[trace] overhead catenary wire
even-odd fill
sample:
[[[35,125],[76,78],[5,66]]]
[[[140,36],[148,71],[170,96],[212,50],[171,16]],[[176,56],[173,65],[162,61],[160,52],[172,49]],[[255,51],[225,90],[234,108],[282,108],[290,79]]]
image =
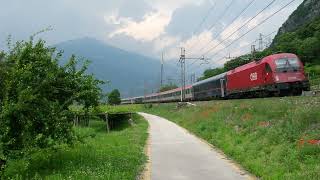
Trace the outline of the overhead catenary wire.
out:
[[[225,50],[226,49],[239,40],[255,29],[266,22],[267,21],[275,15],[290,5],[295,1],[297,0],[291,0],[290,2],[283,6],[279,9],[270,15],[262,21],[256,25],[252,28],[250,29],[245,33],[236,39],[234,40],[223,49],[221,50]],[[216,52],[216,53],[212,55],[210,59],[211,59],[216,56],[219,52]]]
[[[239,18],[240,18],[243,13],[247,11],[246,10],[257,0],[253,0],[247,4],[244,9],[242,9],[240,13],[236,15],[234,19],[228,24],[230,25],[228,25],[213,38],[212,39],[211,41],[207,43],[207,45],[211,43],[212,42],[224,32],[226,32],[224,31],[230,27],[228,26],[230,26]],[[199,51],[202,52],[200,51],[204,50],[206,46],[203,46]]]
[[[240,13],[236,15],[234,19],[221,31],[208,43],[206,44],[210,44],[210,43],[219,36],[230,26],[239,18],[240,18],[243,13],[257,0],[253,0],[249,2],[244,9],[242,9]],[[196,60],[192,62],[189,66],[191,66],[197,62],[199,60]],[[204,46],[199,50],[200,52],[204,49],[205,49],[206,46]]]
[[[231,1],[222,12],[218,17],[216,21],[210,26],[208,30],[210,31],[211,30],[216,26],[220,19],[222,19],[231,7],[235,0],[231,0]],[[197,37],[196,42],[189,48],[191,49],[199,43],[199,37]]]
[[[217,4],[217,1],[219,0],[216,0],[206,13],[204,17],[200,22],[199,24],[195,29],[192,34],[193,35],[197,33],[201,27],[206,21],[211,13],[215,8]]]
[[[250,46],[258,41],[258,39],[257,39],[253,41],[247,45],[240,47],[243,48]],[[276,30],[266,35],[264,35],[264,37],[268,37],[277,32],[279,30]],[[200,65],[194,67],[189,70],[189,71],[200,68],[202,64],[198,64]],[[217,60],[216,62],[218,62],[226,58],[225,56],[227,55],[224,55],[224,56]]]
[[[232,36],[239,31],[244,27],[247,25],[258,16],[271,6],[276,0],[272,0],[271,2],[260,11],[254,16],[247,21],[240,27],[231,33],[231,34],[221,41],[216,45],[205,52],[203,55],[206,55],[215,49],[224,42]]]

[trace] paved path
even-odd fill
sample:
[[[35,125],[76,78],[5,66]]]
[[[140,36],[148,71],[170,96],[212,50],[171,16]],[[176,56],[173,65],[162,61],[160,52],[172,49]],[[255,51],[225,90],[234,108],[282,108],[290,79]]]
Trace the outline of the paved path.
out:
[[[151,139],[150,143],[151,147],[151,179],[155,180],[214,180],[249,179],[249,176],[240,171],[236,166],[229,162],[220,154],[214,150],[208,145],[189,133],[184,129],[169,121],[160,117],[143,113],[139,113],[147,119],[150,125],[150,133]]]

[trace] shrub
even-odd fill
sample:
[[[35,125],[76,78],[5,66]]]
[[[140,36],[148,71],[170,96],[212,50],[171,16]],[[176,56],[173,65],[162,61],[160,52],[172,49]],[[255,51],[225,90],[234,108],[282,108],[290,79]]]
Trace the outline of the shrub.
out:
[[[77,69],[78,60],[73,55],[65,66],[58,65],[63,53],[57,52],[54,48],[46,46],[45,41],[39,39],[36,43],[32,37],[27,41],[18,41],[14,46],[10,47],[8,52],[2,52],[0,56],[1,87],[0,96],[0,138],[4,155],[20,155],[33,148],[44,148],[63,143],[71,143],[73,139],[72,122],[73,115],[69,107],[75,102],[82,105],[86,109],[91,107],[97,105],[101,90],[98,86],[101,82],[97,80],[91,75],[84,74],[87,69],[88,63],[84,63],[82,67]]]

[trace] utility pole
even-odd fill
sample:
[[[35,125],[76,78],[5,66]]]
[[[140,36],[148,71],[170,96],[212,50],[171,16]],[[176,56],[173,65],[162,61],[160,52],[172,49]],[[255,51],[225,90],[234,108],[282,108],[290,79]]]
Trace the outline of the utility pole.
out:
[[[195,73],[192,73],[190,77],[191,79],[190,80],[191,84],[195,83],[196,81],[196,77]]]
[[[181,49],[181,53],[179,61],[181,68],[181,101],[182,103],[185,99],[186,80],[186,67],[185,63],[186,59],[191,60],[189,59],[194,60],[205,60],[203,61],[207,60],[203,57],[198,58],[186,57],[185,53],[185,51],[186,53],[185,48],[182,47]]]
[[[256,51],[255,45],[251,45],[251,49],[252,59],[255,59],[255,55]]]
[[[263,49],[263,35],[261,32],[259,35],[259,51],[262,51]]]
[[[185,98],[185,48],[182,47],[181,49],[181,53],[179,61],[181,66],[181,102],[183,102]]]
[[[163,81],[164,67],[164,54],[162,51],[161,65],[161,73],[160,77],[161,75],[160,80],[160,90],[163,86]]]

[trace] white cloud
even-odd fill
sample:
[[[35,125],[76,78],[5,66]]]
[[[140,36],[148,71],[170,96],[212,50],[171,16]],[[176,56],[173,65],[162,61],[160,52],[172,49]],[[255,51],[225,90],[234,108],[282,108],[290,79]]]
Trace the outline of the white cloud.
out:
[[[205,1],[203,0],[198,1],[188,0],[150,0],[146,1],[152,9],[152,11],[145,14],[141,21],[137,21],[131,18],[125,17],[119,17],[118,13],[109,15],[104,17],[106,23],[111,24],[117,26],[116,30],[109,34],[110,39],[111,38],[117,35],[125,35],[133,38],[140,41],[147,42],[155,40],[167,32],[165,32],[166,27],[170,24],[172,17],[173,13],[178,9],[183,7],[189,4],[199,5]]]
[[[164,50],[162,49],[165,49],[175,44],[180,40],[179,38],[167,35],[164,36],[159,38],[155,40],[154,39],[153,45],[154,43],[154,48],[155,52],[159,52]]]
[[[123,34],[132,37],[137,40],[144,41],[151,41],[162,35],[165,31],[166,26],[167,27],[171,20],[171,15],[166,14],[159,12],[153,12],[149,13],[144,16],[142,21],[138,22],[135,21],[130,18],[120,17],[115,17],[114,15],[108,16],[110,17],[105,17],[106,22],[111,22],[115,25],[119,25],[121,27],[109,34],[110,39],[111,38],[117,35]]]
[[[176,59],[179,57],[180,53],[180,47],[185,47],[186,51],[186,55],[192,57],[200,57],[209,49],[213,47],[219,43],[221,41],[215,40],[213,40],[213,35],[211,31],[205,31],[197,35],[192,37],[186,40],[167,50],[167,57],[171,59]],[[213,53],[222,49],[225,47],[222,43],[214,49]],[[206,56],[210,55],[210,53],[206,55]]]

